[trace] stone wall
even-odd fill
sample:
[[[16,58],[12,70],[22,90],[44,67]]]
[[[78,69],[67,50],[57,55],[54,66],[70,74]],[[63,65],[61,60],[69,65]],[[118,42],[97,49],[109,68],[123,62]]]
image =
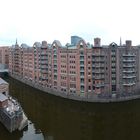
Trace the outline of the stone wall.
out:
[[[26,79],[17,77],[18,76],[11,75],[9,75],[13,78],[22,82],[23,82],[23,83],[35,88],[47,93],[50,94],[58,96],[65,98],[79,101],[90,102],[98,102],[102,103],[117,102],[126,101],[140,98],[140,97],[139,93],[135,94],[131,94],[122,96],[123,95],[117,96],[112,96],[110,97],[106,96],[102,96],[92,95],[84,97],[82,96],[68,94],[61,92],[56,91],[58,90],[54,90],[50,88],[46,87],[44,87],[36,83],[30,81]]]

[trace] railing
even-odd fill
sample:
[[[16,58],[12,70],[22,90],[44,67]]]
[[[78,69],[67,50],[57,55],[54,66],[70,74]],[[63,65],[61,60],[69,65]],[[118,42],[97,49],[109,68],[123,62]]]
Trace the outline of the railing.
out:
[[[105,60],[106,59],[96,58],[95,59],[91,59],[95,62],[104,62]]]
[[[84,78],[84,75],[80,75],[80,78]]]
[[[46,55],[47,56],[48,55],[47,52],[43,51],[41,51],[41,55],[44,55],[42,56]]]
[[[103,53],[93,53],[92,55],[93,57],[91,58],[98,57],[104,57],[106,55]]]
[[[106,65],[103,64],[93,64],[92,67],[102,68]]]
[[[123,64],[123,67],[128,67],[128,68],[137,66],[133,64]]]
[[[99,87],[98,88],[106,86],[103,84],[95,84],[95,87]]]
[[[133,59],[124,59],[123,62],[135,62],[137,60]]]
[[[134,73],[136,71],[134,70],[123,70],[123,73]]]
[[[123,86],[131,86],[137,84],[133,82],[134,83],[123,83]]]
[[[96,70],[92,72],[96,74],[97,73],[98,74],[106,72],[103,70]]]
[[[135,57],[137,55],[133,54],[127,53],[129,54],[123,54],[123,57]]]
[[[104,79],[106,77],[102,76],[93,76],[93,79],[97,80],[100,79]]]
[[[123,76],[124,79],[129,79],[137,77],[134,75],[130,76],[132,75],[128,76]]]

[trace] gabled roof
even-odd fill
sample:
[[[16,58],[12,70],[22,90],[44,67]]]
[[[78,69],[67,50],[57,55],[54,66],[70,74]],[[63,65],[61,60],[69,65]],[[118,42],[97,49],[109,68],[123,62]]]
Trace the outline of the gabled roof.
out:
[[[0,84],[8,84],[6,81],[1,78],[0,79]]]
[[[2,102],[8,99],[8,97],[1,93],[0,94],[0,102]]]
[[[41,43],[39,42],[35,42],[33,45],[33,47],[41,47]]]
[[[28,44],[22,43],[21,46],[23,48],[27,48],[31,46],[26,45]]]
[[[119,46],[114,42],[113,42],[108,46],[114,46],[112,47]]]
[[[54,40],[53,43],[56,43],[60,48],[62,46],[59,40]]]

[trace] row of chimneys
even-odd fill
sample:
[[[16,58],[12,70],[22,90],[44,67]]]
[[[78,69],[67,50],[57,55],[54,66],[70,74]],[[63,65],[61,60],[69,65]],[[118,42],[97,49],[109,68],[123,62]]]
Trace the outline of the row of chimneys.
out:
[[[94,38],[94,46],[96,47],[100,47],[101,45],[101,39],[99,38]],[[132,41],[130,40],[126,40],[126,47],[131,47],[132,45]],[[121,46],[121,41],[120,44]]]

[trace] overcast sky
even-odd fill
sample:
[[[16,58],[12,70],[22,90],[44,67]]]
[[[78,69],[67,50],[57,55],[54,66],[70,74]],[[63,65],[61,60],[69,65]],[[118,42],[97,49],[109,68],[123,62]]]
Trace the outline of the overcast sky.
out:
[[[108,44],[114,41],[118,44],[121,36],[123,44],[127,39],[131,39],[133,41],[133,45],[137,45],[140,44],[140,18],[139,14],[140,12],[139,8],[140,2],[137,0],[0,0],[0,45],[11,45],[15,43],[17,37],[19,44],[25,43],[32,46],[35,41],[39,41],[45,40],[49,43],[51,43],[56,39],[60,41],[64,46],[68,42],[70,42],[70,35],[77,35],[85,39],[86,43],[87,42],[93,43],[93,38],[100,37],[102,44]]]

